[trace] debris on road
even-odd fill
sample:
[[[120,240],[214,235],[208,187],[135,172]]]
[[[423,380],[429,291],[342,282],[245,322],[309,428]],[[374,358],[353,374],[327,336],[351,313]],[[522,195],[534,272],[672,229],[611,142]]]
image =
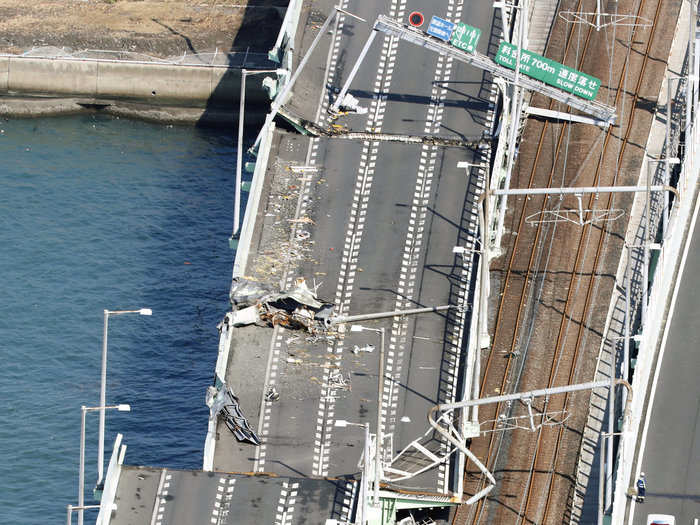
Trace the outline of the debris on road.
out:
[[[206,404],[210,409],[210,419],[223,418],[226,425],[229,429],[239,441],[247,441],[257,446],[261,444],[260,440],[256,434],[251,428],[247,420],[240,409],[238,397],[233,394],[232,390],[223,383],[219,389],[214,386],[208,387],[207,392]]]
[[[371,344],[367,344],[367,345],[360,347],[358,345],[354,345],[352,351],[354,354],[363,353],[370,353],[374,351],[375,347],[375,346]]]
[[[275,293],[259,283],[244,279],[238,279],[233,285],[230,298],[233,305],[240,308],[233,312],[232,321],[233,326],[243,326],[253,324],[273,327],[279,325],[289,329],[298,330],[305,330],[312,334],[324,333],[327,331],[326,320],[330,318],[333,312],[334,304],[318,299],[315,292],[308,287],[304,278],[297,278],[294,286],[291,290]]]

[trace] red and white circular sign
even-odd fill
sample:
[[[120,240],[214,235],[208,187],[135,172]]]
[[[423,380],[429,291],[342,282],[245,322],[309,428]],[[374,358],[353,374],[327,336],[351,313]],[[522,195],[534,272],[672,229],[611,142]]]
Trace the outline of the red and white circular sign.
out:
[[[415,27],[420,27],[424,22],[424,17],[422,13],[417,11],[413,11],[415,12],[411,12],[408,18],[410,25],[414,26]]]

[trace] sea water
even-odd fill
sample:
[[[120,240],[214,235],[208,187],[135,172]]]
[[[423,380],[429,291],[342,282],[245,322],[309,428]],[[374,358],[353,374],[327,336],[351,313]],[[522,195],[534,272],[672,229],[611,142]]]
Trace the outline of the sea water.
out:
[[[2,284],[0,315],[0,522],[10,524],[65,523],[67,504],[77,505],[81,406],[99,406],[103,310],[151,308],[153,316],[130,314],[109,317],[107,404],[128,403],[132,412],[106,411],[105,459],[108,463],[117,431],[123,434],[127,450],[125,464],[200,469],[208,415],[205,390],[212,381],[218,342],[216,325],[226,312],[233,256],[227,240],[231,235],[235,154],[232,133],[152,124],[95,115],[0,121],[0,272]],[[98,412],[87,413],[85,504],[91,504],[97,469]],[[94,522],[96,512],[86,512],[86,523]]]

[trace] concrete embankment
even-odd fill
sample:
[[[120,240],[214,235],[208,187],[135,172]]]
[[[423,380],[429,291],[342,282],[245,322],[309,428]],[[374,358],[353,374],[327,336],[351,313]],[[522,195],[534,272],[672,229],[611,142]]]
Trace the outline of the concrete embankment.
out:
[[[210,124],[231,124],[237,116],[240,93],[241,69],[232,67],[213,65],[185,65],[77,59],[39,58],[6,56],[0,58],[0,115],[17,117],[73,113],[88,110],[100,110],[119,115],[171,122],[194,122]],[[256,108],[262,117],[269,103],[269,97],[262,85],[262,75],[247,78],[246,94],[247,118],[250,124],[255,123]]]

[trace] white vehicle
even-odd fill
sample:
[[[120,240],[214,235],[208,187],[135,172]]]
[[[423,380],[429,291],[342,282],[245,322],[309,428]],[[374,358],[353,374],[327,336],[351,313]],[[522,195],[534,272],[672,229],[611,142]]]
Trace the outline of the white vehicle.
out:
[[[676,523],[675,517],[671,515],[661,514],[649,514],[647,518],[647,525],[675,525]]]

